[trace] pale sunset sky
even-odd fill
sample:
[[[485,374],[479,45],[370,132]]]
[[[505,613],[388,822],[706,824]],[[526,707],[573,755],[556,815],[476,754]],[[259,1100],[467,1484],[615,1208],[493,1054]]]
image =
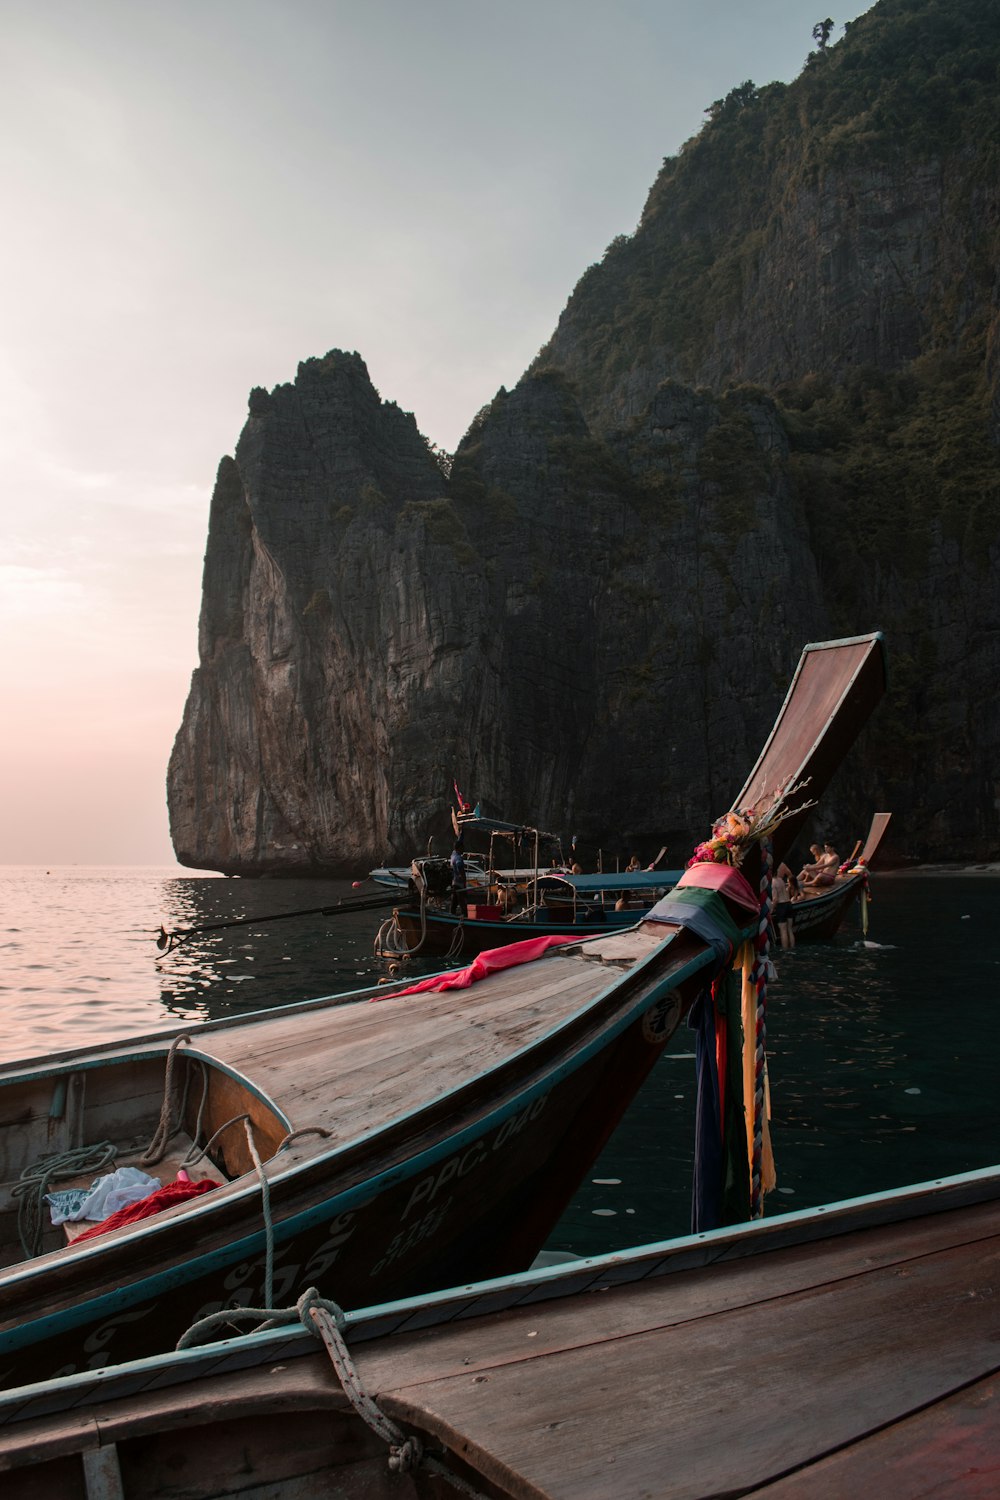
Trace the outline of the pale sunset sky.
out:
[[[662,160],[701,128],[706,107],[745,79],[790,81],[801,69],[823,10],[802,0],[428,0],[37,0],[0,0],[0,497],[0,703],[0,863],[173,864],[165,804],[165,770],[197,655],[197,623],[209,501],[217,463],[237,442],[250,389],[293,380],[299,361],[336,347],[361,353],[382,396],[413,412],[422,432],[449,451],[501,383],[511,387],[550,334],[577,279],[617,234],[633,231]],[[868,4],[835,13],[834,42]]]

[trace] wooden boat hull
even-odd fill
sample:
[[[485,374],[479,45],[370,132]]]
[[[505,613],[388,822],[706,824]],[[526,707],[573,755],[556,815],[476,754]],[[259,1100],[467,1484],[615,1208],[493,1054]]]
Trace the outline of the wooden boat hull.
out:
[[[386,1444],[353,1411],[320,1344],[300,1326],[0,1394],[0,1470],[5,1500],[98,1494],[125,1500],[159,1500],[167,1493],[193,1500],[265,1493],[274,1500],[314,1500],[334,1492],[348,1500],[482,1493],[519,1500],[638,1495],[703,1497],[751,1493],[775,1500],[884,1493],[903,1500],[935,1494],[987,1496],[1000,1463],[1000,1364],[990,1309],[1000,1264],[1000,1171],[994,1169],[742,1227],[668,1242],[347,1314],[345,1334],[360,1380],[401,1432],[421,1439],[427,1457],[409,1476],[389,1473]],[[697,1416],[725,1407],[725,1440]]]
[[[832,939],[839,931],[852,905],[859,899],[865,885],[865,876],[848,877],[817,895],[797,901],[777,904],[774,910],[774,921],[791,920],[796,942],[822,941]]]
[[[625,981],[608,982],[596,1002],[538,1047],[533,1062],[522,1058],[369,1140],[321,1154],[283,1175],[270,1172],[268,1213],[273,1224],[274,1296],[279,1301],[319,1279],[347,1304],[387,1299],[526,1267],[541,1248],[579,1180],[602,1147],[715,962],[702,943],[677,932]],[[10,1269],[0,1281],[0,1386],[115,1362],[172,1346],[193,1320],[232,1302],[264,1306],[267,1235],[260,1186],[250,1172],[243,1191],[233,1196],[207,1194],[194,1208],[170,1210],[141,1225]],[[6,1108],[19,1110],[16,1090]]]
[[[508,922],[466,917],[428,909],[422,919],[419,911],[400,908],[393,913],[406,953],[421,957],[446,957],[463,960],[490,949],[543,935],[562,934],[569,938],[582,938],[629,929],[645,916],[645,911],[635,908],[618,912],[610,909],[598,920],[583,918],[573,919],[572,912],[564,913],[555,908],[545,919],[517,922]]]

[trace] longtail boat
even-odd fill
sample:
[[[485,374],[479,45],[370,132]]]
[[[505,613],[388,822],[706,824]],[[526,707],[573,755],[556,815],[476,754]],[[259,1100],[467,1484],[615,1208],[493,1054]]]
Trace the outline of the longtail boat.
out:
[[[192,1330],[182,1351],[0,1394],[0,1488],[6,1500],[75,1496],[120,1500],[203,1500],[250,1495],[285,1500],[492,1496],[518,1500],[604,1500],[611,1495],[703,1500],[751,1494],[771,1500],[840,1500],[846,1495],[986,1497],[995,1494],[1000,1458],[1000,1364],[992,1309],[1000,1263],[1000,1169],[992,1168],[694,1237],[687,1237],[346,1313],[306,1295],[273,1330],[199,1345],[222,1327]]]
[[[648,918],[626,931],[580,942],[540,937],[527,945],[530,955],[552,948],[530,966],[512,967],[523,954],[508,948],[475,961],[486,972],[473,993],[452,993],[476,974],[454,971],[395,995],[380,987],[6,1065],[0,1077],[0,1387],[160,1352],[197,1318],[235,1302],[268,1307],[321,1280],[348,1306],[401,1297],[528,1267],[678,1024],[715,978],[730,974],[735,953],[761,936],[761,868],[789,848],[805,816],[885,691],[884,642],[878,633],[806,647],[767,746],[732,815],[744,831],[730,864],[698,864]],[[166,1207],[135,1222],[111,1220],[69,1243],[41,1214],[49,1191],[83,1191],[110,1150],[117,1164],[166,1175]],[[760,1073],[752,1113],[755,1195],[760,1192]]]
[[[853,905],[860,904],[862,932],[867,935],[868,928],[869,874],[891,818],[891,813],[875,813],[861,852],[844,863],[831,886],[795,901],[775,903],[774,921],[790,920],[797,942],[828,940],[836,935]]]
[[[465,875],[465,887],[456,892],[449,860],[429,854],[415,858],[408,867],[385,867],[369,872],[370,881],[400,894],[400,903],[378,930],[373,948],[377,957],[390,960],[390,972],[396,973],[404,960],[442,958],[455,962],[503,944],[520,942],[530,936],[558,933],[581,937],[630,927],[676,884],[682,872],[659,868],[666,849],[646,870],[606,871],[585,875],[565,860],[560,837],[530,825],[502,820],[466,809],[452,812],[453,832],[462,840]],[[487,850],[473,856],[463,850],[466,834],[488,843]]]
[[[370,878],[408,896],[380,926],[375,942],[375,955],[389,960],[395,973],[401,960],[435,957],[458,961],[490,948],[547,932],[580,937],[633,926],[680,880],[683,871],[651,867],[641,871],[576,874],[526,867],[509,872],[493,871],[489,864],[477,866],[470,880],[469,898],[459,911],[450,910],[451,884],[447,861],[430,857],[415,859],[410,867],[373,871]],[[774,904],[774,922],[791,921],[797,943],[833,939],[856,902],[860,906],[862,931],[867,936],[871,869],[892,814],[875,813],[867,837],[838,871],[831,886],[791,901]],[[518,830],[529,838],[531,829]]]
[[[658,869],[600,874],[573,874],[569,872],[527,871],[512,879],[494,874],[483,893],[473,890],[459,912],[448,909],[449,889],[443,882],[436,892],[433,878],[443,861],[415,860],[410,872],[410,904],[401,904],[381,926],[375,941],[375,955],[394,961],[415,958],[466,958],[502,944],[519,942],[530,936],[555,933],[575,937],[599,935],[633,926],[680,880],[683,871]]]

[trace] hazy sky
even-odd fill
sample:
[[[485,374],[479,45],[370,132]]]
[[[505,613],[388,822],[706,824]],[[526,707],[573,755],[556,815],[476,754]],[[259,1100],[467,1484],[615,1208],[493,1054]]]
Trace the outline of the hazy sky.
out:
[[[449,451],[500,384],[513,385],[551,332],[576,281],[616,234],[633,231],[661,161],[701,127],[706,106],[742,81],[791,80],[802,67],[821,8],[798,0],[422,0],[0,0],[0,615],[5,639],[0,659],[0,863],[172,863],[165,804],[165,769],[197,656],[197,621],[209,499],[219,457],[235,448],[251,388],[293,380],[298,362],[334,347],[359,350],[381,395],[412,411],[422,432]],[[870,6],[853,3],[834,31]]]

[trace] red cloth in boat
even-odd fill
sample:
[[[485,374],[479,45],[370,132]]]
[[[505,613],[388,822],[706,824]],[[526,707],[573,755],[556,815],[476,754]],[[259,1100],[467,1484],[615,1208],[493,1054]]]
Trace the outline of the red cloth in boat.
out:
[[[481,952],[466,968],[431,977],[407,988],[373,996],[371,1000],[376,1001],[423,992],[465,988],[492,973],[532,961],[542,955],[548,948],[574,942],[573,938],[565,933],[538,937]]]
[[[213,1189],[220,1184],[209,1180],[193,1181],[174,1180],[155,1190],[145,1198],[126,1205],[75,1238],[74,1245],[90,1238],[146,1218]]]

